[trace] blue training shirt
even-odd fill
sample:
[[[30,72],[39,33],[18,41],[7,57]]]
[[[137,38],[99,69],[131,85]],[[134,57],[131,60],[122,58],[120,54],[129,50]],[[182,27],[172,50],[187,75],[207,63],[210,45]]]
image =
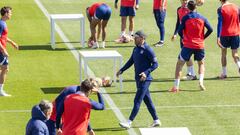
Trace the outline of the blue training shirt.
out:
[[[127,62],[120,70],[122,73],[134,64],[135,70],[135,79],[139,82],[141,77],[138,75],[143,72],[147,75],[146,80],[152,80],[152,77],[150,73],[158,67],[158,64],[156,56],[152,48],[145,42],[144,43],[142,46],[138,46],[134,47],[132,54],[130,58]]]

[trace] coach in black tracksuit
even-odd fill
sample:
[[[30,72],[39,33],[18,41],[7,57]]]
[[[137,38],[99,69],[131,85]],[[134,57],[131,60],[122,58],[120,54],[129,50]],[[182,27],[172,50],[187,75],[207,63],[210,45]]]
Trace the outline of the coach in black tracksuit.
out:
[[[149,74],[158,67],[158,64],[157,59],[153,51],[153,50],[145,41],[146,36],[143,31],[137,31],[134,36],[135,44],[136,45],[133,50],[132,54],[130,58],[124,66],[117,72],[117,77],[134,64],[135,72],[135,78],[136,82],[137,90],[134,101],[134,106],[132,110],[131,114],[127,123],[119,123],[121,127],[126,128],[130,128],[132,122],[136,116],[139,110],[142,100],[143,100],[147,107],[154,121],[153,125],[151,126],[159,126],[160,122],[157,116],[156,111],[150,96],[149,87],[152,80],[152,76]]]

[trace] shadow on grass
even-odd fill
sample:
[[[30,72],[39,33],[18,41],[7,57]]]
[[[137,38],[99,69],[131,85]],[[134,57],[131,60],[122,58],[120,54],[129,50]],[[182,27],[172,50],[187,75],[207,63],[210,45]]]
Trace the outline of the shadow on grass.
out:
[[[80,41],[71,41],[67,42],[57,41],[59,42],[55,42],[55,44],[59,44],[70,43],[76,44],[79,43],[80,45]],[[83,42],[86,43],[86,42],[87,41]],[[51,44],[50,42],[49,44]]]
[[[205,79],[203,80],[216,80],[231,81],[239,81],[240,77],[236,76],[230,76],[232,77],[228,77],[224,79],[220,79],[216,77],[203,78]],[[170,82],[174,81],[174,78],[162,78],[158,79],[153,79],[152,82]],[[123,82],[135,82],[135,80],[129,79],[124,79]],[[191,81],[189,82],[194,81],[198,81],[198,79],[196,80],[185,80],[181,79],[181,81]],[[119,80],[116,81],[119,82]]]
[[[111,131],[121,131],[126,130],[126,129],[119,127],[112,127],[110,128],[94,128],[94,131],[98,132]]]
[[[179,93],[180,92],[205,92],[199,89],[195,90],[197,89],[190,89],[192,90],[188,89],[180,89]]]
[[[20,45],[19,48],[19,50],[52,50],[51,46],[49,45]]]
[[[69,43],[79,43],[80,45],[81,41],[72,41],[66,42],[58,41],[54,43],[56,43],[56,44]],[[113,43],[116,41],[107,40],[104,42],[111,43],[112,42]],[[85,43],[89,42],[87,41],[83,42]],[[101,43],[101,41],[97,41],[100,43]],[[49,42],[49,44],[50,44],[50,43]]]
[[[171,82],[175,80],[172,78],[162,78],[160,79],[153,79],[152,82]],[[135,80],[129,79],[124,79],[123,82],[137,82]],[[119,82],[119,80],[116,81]]]
[[[112,92],[102,93],[103,94],[107,94],[112,95],[123,94],[123,95],[127,94],[125,95],[130,94],[136,94],[136,90],[132,90],[134,91],[130,91],[126,92],[127,91],[119,92]],[[170,92],[167,90],[159,90],[155,91],[150,91],[150,93],[161,93]]]
[[[93,130],[97,132],[110,131],[122,131],[127,130],[127,129],[120,127],[113,127],[111,128],[94,128]],[[146,126],[132,126],[131,128],[137,129],[142,128],[146,128]]]
[[[25,51],[30,50],[43,50],[54,51],[58,51],[75,50],[91,50],[91,48],[88,48],[87,42],[85,40],[85,48],[82,48],[82,46],[79,41],[72,41],[70,42],[55,42],[56,44],[56,48],[53,50],[51,47],[51,43],[43,44],[42,45],[40,44],[25,45],[21,45],[19,46],[19,50]],[[122,45],[118,44],[120,45],[115,46],[117,45],[108,46],[107,44],[106,48],[110,48],[108,49],[115,48],[131,47],[131,48],[134,46],[124,45]],[[75,44],[73,49],[70,49],[65,46],[58,46],[58,44],[63,44],[66,43]],[[114,43],[114,41],[104,41],[110,43]],[[80,45],[75,45],[78,44]]]
[[[133,46],[125,45],[121,45],[107,46],[106,44],[106,48],[133,48]]]
[[[65,46],[56,46],[56,48],[54,49],[52,49],[50,44],[41,45],[37,44],[39,45],[23,45],[19,46],[19,50],[25,51],[32,50],[40,50],[55,51],[60,51],[75,50],[85,50],[90,48],[85,47],[87,48],[82,48],[82,47],[80,44],[79,47],[74,46],[74,48],[72,49],[70,49]]]
[[[65,51],[70,49],[64,48],[57,48],[54,50],[52,49],[50,44],[48,45],[23,45],[19,46],[19,50],[25,51],[30,50],[40,50],[55,51]]]
[[[219,79],[218,77],[204,78],[204,80],[216,80],[229,81],[239,81],[240,76],[239,78],[239,76],[230,76],[232,77],[228,77],[224,79]]]
[[[58,94],[65,88],[63,87],[48,87],[44,88],[41,88],[41,90],[42,90],[44,94]]]

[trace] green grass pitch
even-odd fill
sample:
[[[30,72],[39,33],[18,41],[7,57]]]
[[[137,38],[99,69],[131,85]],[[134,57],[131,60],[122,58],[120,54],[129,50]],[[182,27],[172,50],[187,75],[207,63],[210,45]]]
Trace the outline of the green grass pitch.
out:
[[[159,64],[159,68],[152,73],[154,79],[151,85],[151,95],[163,127],[188,127],[192,135],[240,135],[239,127],[240,119],[239,115],[240,101],[240,90],[239,76],[236,65],[232,61],[230,50],[228,54],[228,74],[229,78],[225,80],[216,80],[215,77],[221,72],[220,51],[216,43],[217,9],[220,5],[219,1],[215,0],[207,0],[204,5],[198,8],[198,11],[207,18],[214,29],[213,33],[206,41],[206,61],[205,84],[207,91],[203,92],[199,91],[198,85],[198,81],[181,81],[180,87],[183,91],[177,94],[166,92],[172,87],[176,61],[180,49],[178,39],[174,43],[170,39],[174,30],[176,19],[176,10],[180,3],[178,0],[168,0],[167,15],[165,22],[166,34],[164,47],[160,48],[154,48]],[[52,50],[50,46],[50,24],[42,12],[33,0],[0,0],[0,7],[7,5],[13,7],[13,15],[11,20],[7,22],[9,30],[9,37],[20,45],[20,50],[16,51],[8,46],[10,57],[10,68],[5,85],[5,90],[14,96],[8,98],[0,97],[0,135],[24,135],[26,124],[30,118],[30,109],[42,99],[53,100],[63,87],[79,83],[78,63],[69,50],[58,35],[56,36],[57,46],[57,50]],[[127,120],[131,110],[136,89],[135,84],[133,67],[123,74],[124,82],[124,93],[120,94],[118,85],[115,87],[106,88],[108,93]],[[120,128],[118,124],[119,121],[111,109],[101,111],[92,111],[91,116],[91,123],[97,135],[128,135],[127,131]],[[147,42],[151,45],[159,40],[159,34],[152,11],[152,0],[142,0],[135,20],[135,30],[143,29],[148,35]],[[121,53],[124,59],[124,64],[128,59],[132,51],[133,43],[123,44],[115,44],[113,41],[119,36],[120,30],[120,23],[119,10],[114,10],[114,0],[102,0],[112,7],[112,15],[107,28],[108,33],[107,37],[106,50],[116,50]],[[59,13],[83,13],[85,16],[85,8],[97,0],[40,0],[50,14]],[[69,40],[75,42],[79,40],[79,24],[74,21],[66,21],[57,23]],[[139,113],[133,123],[134,131],[140,135],[138,128],[143,127],[147,127],[153,122],[143,102]],[[112,75],[112,67],[106,66],[110,61],[94,61],[89,63],[90,67],[96,76]],[[90,35],[89,25],[86,19],[86,38]],[[79,43],[72,43],[77,50],[91,50],[80,48]],[[240,0],[230,0],[240,6]],[[195,71],[197,71],[197,66],[195,62]],[[94,95],[90,98],[97,99]],[[105,108],[110,108],[108,104]],[[183,73],[187,70],[184,68]]]

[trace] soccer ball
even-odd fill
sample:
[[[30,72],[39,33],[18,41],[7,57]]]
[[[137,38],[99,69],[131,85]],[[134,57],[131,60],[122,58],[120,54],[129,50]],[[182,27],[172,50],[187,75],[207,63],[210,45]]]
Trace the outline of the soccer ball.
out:
[[[107,76],[100,78],[96,77],[95,79],[97,83],[100,87],[111,87],[111,86],[113,82],[111,79],[111,77]]]
[[[95,78],[96,81],[99,87],[102,87],[102,79],[97,77],[98,78]]]
[[[92,47],[94,43],[94,41],[93,40],[89,40],[88,43],[88,47],[91,48],[92,48]]]
[[[112,82],[111,77],[107,76],[105,77],[103,77],[102,80],[102,86],[105,87],[110,87],[112,85],[113,81]]]
[[[205,0],[195,0],[197,6],[202,6],[204,4]]]
[[[124,35],[123,34],[121,38],[122,42],[123,43],[127,43],[131,41],[131,37],[129,35],[125,34]]]

